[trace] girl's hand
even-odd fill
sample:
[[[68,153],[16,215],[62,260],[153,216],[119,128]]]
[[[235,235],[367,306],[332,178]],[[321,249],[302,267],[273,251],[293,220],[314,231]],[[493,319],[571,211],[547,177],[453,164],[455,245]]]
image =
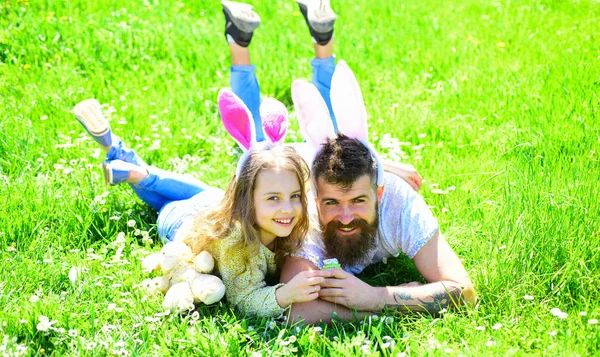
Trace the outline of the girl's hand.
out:
[[[422,183],[422,179],[415,168],[409,164],[402,164],[394,162],[387,160],[383,160],[384,170],[402,178],[405,181],[417,192],[420,188]]]
[[[320,284],[324,282],[325,278],[331,275],[328,271],[314,270],[312,271],[304,271],[299,273],[287,283],[277,289],[275,293],[278,304],[283,308],[284,308],[296,302],[307,302],[319,298]]]

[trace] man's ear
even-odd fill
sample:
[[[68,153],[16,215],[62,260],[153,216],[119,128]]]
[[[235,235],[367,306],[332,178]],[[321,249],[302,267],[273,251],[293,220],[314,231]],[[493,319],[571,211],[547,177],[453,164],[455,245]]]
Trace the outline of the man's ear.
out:
[[[378,200],[378,204],[381,204],[382,196],[383,196],[384,188],[386,186],[380,186],[382,187],[378,187],[377,192]]]

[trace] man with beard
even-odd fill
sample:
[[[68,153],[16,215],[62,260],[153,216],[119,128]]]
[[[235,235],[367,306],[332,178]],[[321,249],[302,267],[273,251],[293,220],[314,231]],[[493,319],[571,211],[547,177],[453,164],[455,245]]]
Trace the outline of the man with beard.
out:
[[[281,275],[281,282],[287,282],[299,272],[323,268],[323,259],[337,258],[343,269],[330,269],[332,276],[322,284],[318,299],[310,302],[292,305],[290,316],[294,319],[301,318],[307,323],[330,321],[334,311],[340,318],[349,320],[364,313],[370,313],[388,309],[394,309],[405,312],[424,312],[436,315],[442,309],[476,301],[476,295],[468,275],[458,257],[439,232],[437,221],[423,199],[405,181],[391,173],[385,173],[383,187],[377,185],[377,166],[371,151],[360,141],[338,133],[336,137],[328,140],[319,151],[312,164],[312,174],[316,189],[316,203],[323,237],[311,237],[298,254],[288,258]],[[365,267],[402,253],[412,259],[427,284],[413,282],[397,286],[377,287],[370,286],[354,276],[362,271]]]

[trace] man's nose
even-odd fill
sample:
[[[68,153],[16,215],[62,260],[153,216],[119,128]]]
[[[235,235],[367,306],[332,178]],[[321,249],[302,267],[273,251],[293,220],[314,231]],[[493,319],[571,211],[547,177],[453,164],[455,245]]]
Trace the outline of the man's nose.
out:
[[[350,224],[353,220],[354,219],[354,215],[353,214],[349,208],[345,207],[346,208],[342,208],[342,210],[338,218],[339,222],[345,225],[346,225]]]

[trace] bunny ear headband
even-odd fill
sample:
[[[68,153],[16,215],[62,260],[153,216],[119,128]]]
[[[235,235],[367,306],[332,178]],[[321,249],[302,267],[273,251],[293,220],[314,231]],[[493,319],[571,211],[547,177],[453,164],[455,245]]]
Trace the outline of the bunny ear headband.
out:
[[[273,98],[267,98],[261,104],[260,109],[260,113],[267,144],[261,143],[257,143],[254,123],[250,111],[240,98],[228,89],[221,89],[218,96],[218,103],[222,121],[225,128],[242,149],[243,153],[238,162],[236,169],[236,179],[240,176],[241,170],[244,164],[253,150],[269,147],[283,142],[288,129],[287,110],[282,103]]]
[[[377,187],[383,187],[383,165],[377,153],[368,140],[367,115],[361,91],[357,81],[352,71],[343,59],[337,65],[332,79],[330,96],[333,111],[335,115],[339,133],[358,140],[369,149],[377,165]],[[295,80],[292,84],[292,96],[301,130],[307,142],[313,148],[313,159],[327,139],[336,136],[331,118],[326,104],[318,90],[313,84],[302,80]]]

